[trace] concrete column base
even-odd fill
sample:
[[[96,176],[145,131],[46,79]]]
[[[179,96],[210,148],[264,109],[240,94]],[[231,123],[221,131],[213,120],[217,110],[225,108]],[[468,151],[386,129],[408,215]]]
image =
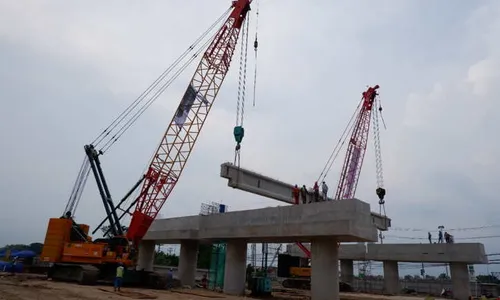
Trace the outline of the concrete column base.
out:
[[[138,270],[153,271],[154,261],[155,252],[155,248],[156,244],[155,241],[143,241],[139,244],[138,255],[138,263],[136,269]]]
[[[353,260],[340,260],[341,270],[341,280],[351,285],[352,286],[354,282],[354,267]]]
[[[450,263],[450,269],[452,284],[452,289],[454,298],[458,300],[466,300],[471,295],[470,282],[468,267],[467,263]]]
[[[338,248],[337,241],[333,239],[320,239],[316,240],[313,240],[311,244],[311,300],[324,300],[339,299],[339,289],[338,266]]]
[[[197,263],[198,251],[198,242],[193,240],[182,240],[181,243],[179,262],[178,270],[178,274],[181,285],[186,286],[195,286],[195,279]]]
[[[398,266],[398,262],[396,261],[384,261],[383,263],[384,277],[384,290],[386,293],[394,295],[399,293],[400,291],[399,273]]]
[[[224,294],[241,296],[245,295],[246,275],[247,244],[246,240],[230,240],[227,242],[226,255],[225,265],[224,284],[223,290]]]

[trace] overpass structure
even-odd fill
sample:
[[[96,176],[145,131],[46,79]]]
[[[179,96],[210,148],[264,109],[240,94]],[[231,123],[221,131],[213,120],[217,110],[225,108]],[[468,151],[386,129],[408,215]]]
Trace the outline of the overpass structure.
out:
[[[248,192],[283,202],[289,204],[294,204],[292,192],[293,185],[258,173],[250,170],[235,166],[234,164],[227,162],[221,165],[220,177],[228,179],[228,186]],[[382,231],[387,231],[391,224],[391,219],[376,212],[371,212],[372,221],[376,228]],[[308,193],[307,196],[307,203],[312,202],[312,195]],[[335,200],[330,198],[327,200]]]
[[[485,252],[484,245],[479,243],[470,243],[444,244],[439,244],[349,244],[340,246],[338,257],[340,261],[341,269],[341,279],[346,282],[353,283],[354,273],[353,262],[370,260],[383,262],[384,279],[384,291],[390,294],[396,294],[400,291],[398,262],[429,263],[449,263],[452,280],[453,291],[456,299],[466,299],[470,294],[470,280],[468,264],[485,264],[489,262]],[[296,244],[288,244],[285,251],[292,256],[306,257],[302,250]],[[310,245],[304,244],[305,247],[310,249]]]
[[[417,262],[441,262],[450,263],[454,295],[456,299],[467,299],[470,294],[468,264],[477,263],[487,263],[483,244],[383,244],[368,244],[342,245],[338,247],[337,242],[377,242],[377,230],[387,230],[391,224],[390,218],[371,212],[369,204],[356,199],[341,200],[240,211],[205,216],[201,215],[155,220],[140,245],[138,264],[139,268],[153,271],[154,250],[157,243],[181,244],[178,276],[182,285],[194,285],[196,271],[198,247],[199,243],[227,243],[224,277],[224,293],[242,296],[245,290],[247,243],[260,242],[287,243],[299,242],[310,243],[311,259],[311,292],[312,300],[339,299],[338,283],[339,277],[338,271],[340,259],[342,279],[348,282],[353,278],[353,260],[379,260],[384,262],[385,293],[395,294],[399,292],[399,283],[398,261]],[[221,167],[221,177],[229,180],[229,186],[287,203],[293,203],[292,185],[233,165],[225,162]],[[290,245],[288,251],[300,256],[302,252]]]
[[[305,205],[298,205],[229,212],[204,216],[192,216],[155,220],[140,245],[138,265],[140,269],[153,270],[154,250],[157,243],[181,243],[178,277],[183,285],[194,285],[196,271],[198,243],[226,243],[226,257],[224,277],[224,293],[242,295],[245,290],[247,255],[247,242],[274,242],[289,243],[298,241],[311,243],[312,262],[313,266],[311,278],[312,282],[311,289],[312,300],[338,299],[338,242],[377,242],[377,230],[373,225],[369,204],[356,199],[348,200],[322,202]]]

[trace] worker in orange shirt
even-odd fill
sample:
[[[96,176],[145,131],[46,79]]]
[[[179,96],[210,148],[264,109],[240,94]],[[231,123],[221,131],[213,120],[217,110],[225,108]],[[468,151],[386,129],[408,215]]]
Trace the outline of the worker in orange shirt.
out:
[[[300,189],[299,189],[297,184],[293,187],[292,192],[293,199],[295,204],[299,204],[299,201]]]
[[[313,188],[314,202],[319,202],[319,186],[317,180],[314,184]]]

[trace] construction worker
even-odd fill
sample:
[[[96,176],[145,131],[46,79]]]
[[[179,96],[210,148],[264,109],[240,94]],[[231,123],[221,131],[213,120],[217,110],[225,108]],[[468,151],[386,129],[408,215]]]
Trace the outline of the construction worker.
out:
[[[303,185],[300,190],[300,194],[302,199],[302,203],[305,204],[307,203],[307,189],[305,185]]]
[[[166,288],[168,289],[172,289],[173,287],[173,269],[171,268],[169,268],[168,272],[167,270],[166,281]]]
[[[327,201],[328,200],[327,195],[328,191],[328,187],[326,183],[325,182],[324,180],[322,183],[322,196],[324,201]]]
[[[313,188],[314,202],[319,202],[319,186],[317,180],[314,184]]]
[[[443,232],[440,230],[438,233],[438,243],[443,243]]]
[[[430,232],[428,232],[428,239],[430,244],[432,244],[432,236]]]
[[[292,194],[294,202],[294,204],[299,204],[299,200],[300,190],[297,185],[297,183],[292,189]]]
[[[123,281],[124,269],[123,265],[120,261],[116,270],[116,275],[114,283],[114,291],[120,291]]]

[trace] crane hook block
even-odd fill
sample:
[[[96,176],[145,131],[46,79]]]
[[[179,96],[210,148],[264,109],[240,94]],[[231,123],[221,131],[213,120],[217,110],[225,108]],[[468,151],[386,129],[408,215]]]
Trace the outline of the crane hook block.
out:
[[[235,126],[233,132],[235,140],[239,145],[241,143],[244,136],[244,128],[241,126]]]
[[[376,193],[379,198],[380,201],[382,202],[386,194],[386,190],[383,188],[380,187],[376,189]]]

